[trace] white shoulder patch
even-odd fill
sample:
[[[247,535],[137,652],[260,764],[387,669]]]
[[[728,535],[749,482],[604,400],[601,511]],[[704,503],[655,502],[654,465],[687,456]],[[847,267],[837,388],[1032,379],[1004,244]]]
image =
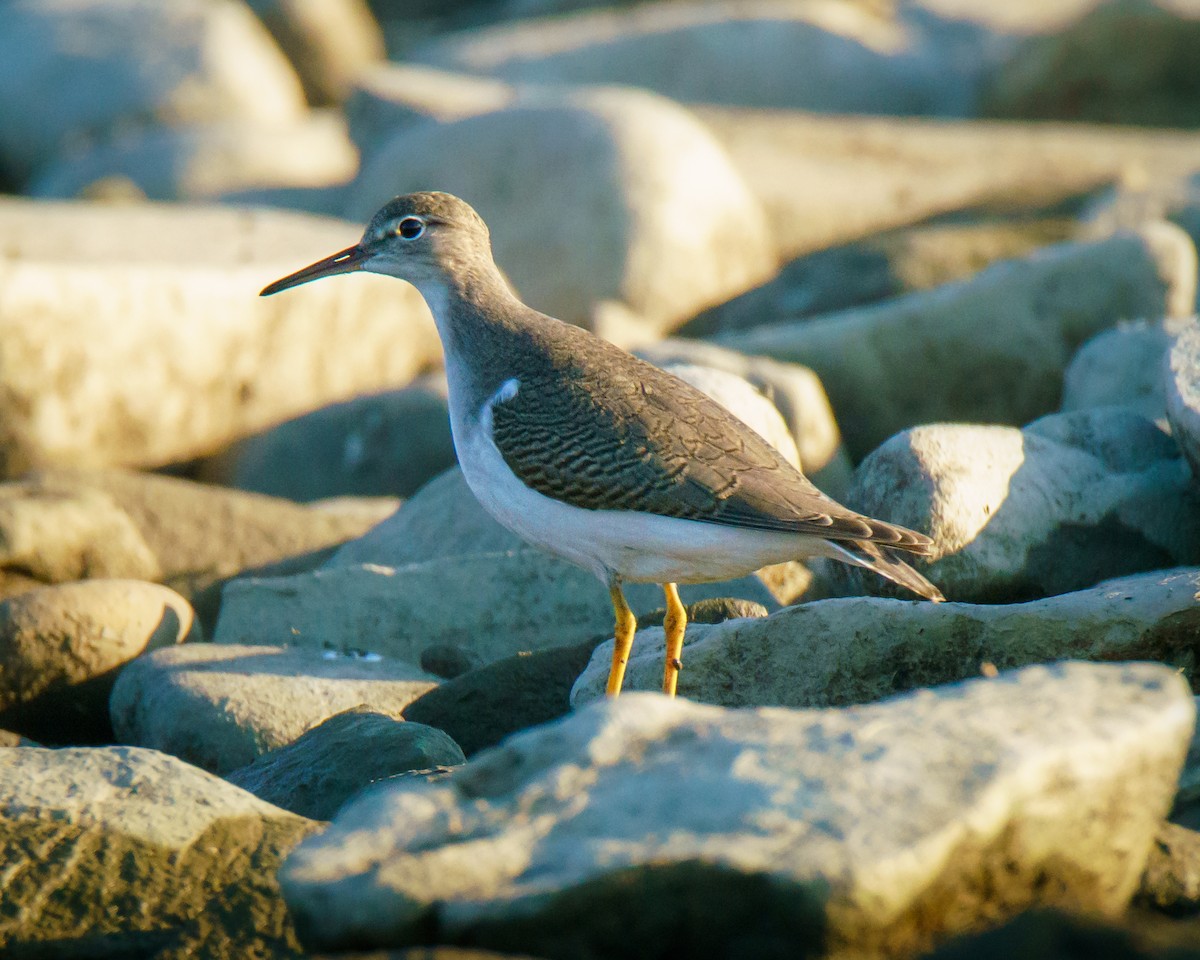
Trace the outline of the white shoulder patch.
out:
[[[519,380],[515,378],[510,378],[502,383],[498,390],[495,392],[489,402],[489,406],[506,402],[514,398],[518,394],[520,385]]]

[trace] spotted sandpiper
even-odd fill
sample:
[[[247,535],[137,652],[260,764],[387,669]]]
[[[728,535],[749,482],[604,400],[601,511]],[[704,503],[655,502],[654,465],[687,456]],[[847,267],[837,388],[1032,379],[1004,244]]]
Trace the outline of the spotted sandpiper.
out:
[[[687,618],[675,584],[728,579],[786,560],[820,556],[867,568],[932,601],[945,599],[934,585],[896,556],[895,550],[928,555],[933,543],[923,534],[855,513],[823,494],[761,437],[701,391],[586,331],[530,309],[513,294],[492,258],[488,226],[466,202],[446,193],[424,192],[394,198],[374,216],[357,244],[272,283],[261,292],[265,296],[320,278],[361,270],[406,280],[418,289],[432,312],[444,348],[453,439],[465,480],[486,511],[522,538],[593,572],[609,588],[615,615],[615,648],[606,690],[611,697],[619,694],[637,623],[620,587],[624,581],[662,583],[666,599],[664,693],[675,694]]]

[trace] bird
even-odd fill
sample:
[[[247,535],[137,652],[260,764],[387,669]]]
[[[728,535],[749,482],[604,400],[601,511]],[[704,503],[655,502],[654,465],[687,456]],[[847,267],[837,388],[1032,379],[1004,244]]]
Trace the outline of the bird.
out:
[[[757,433],[697,388],[585,330],[534,310],[518,299],[495,262],[487,224],[466,201],[444,192],[418,192],[393,198],[372,217],[358,243],[269,284],[260,293],[265,297],[319,279],[363,270],[413,284],[428,305],[443,346],[453,442],[465,482],[488,513],[522,539],[592,572],[608,589],[614,613],[614,650],[605,691],[619,696],[637,625],[621,586],[634,581],[661,584],[666,602],[663,693],[676,695],[687,617],[676,584],[727,580],[785,560],[826,557],[873,571],[930,601],[943,601],[940,590],[897,555],[930,556],[934,541],[919,532],[859,514],[825,495]]]

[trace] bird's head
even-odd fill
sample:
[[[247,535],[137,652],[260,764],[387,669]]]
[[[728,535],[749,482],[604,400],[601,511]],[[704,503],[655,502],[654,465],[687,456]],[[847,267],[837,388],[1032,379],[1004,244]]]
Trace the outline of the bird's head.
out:
[[[396,277],[422,288],[428,285],[441,284],[463,266],[481,258],[489,262],[491,258],[488,229],[483,221],[467,203],[447,193],[424,192],[395,197],[374,215],[358,243],[274,282],[262,290],[260,295],[268,296],[317,279],[359,270]]]

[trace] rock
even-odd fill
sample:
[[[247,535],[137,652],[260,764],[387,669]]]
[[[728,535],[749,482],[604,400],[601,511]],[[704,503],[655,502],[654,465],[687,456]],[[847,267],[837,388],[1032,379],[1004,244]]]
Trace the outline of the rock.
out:
[[[852,469],[842,444],[839,429],[823,387],[818,377],[808,368],[795,364],[778,362],[765,357],[749,356],[708,343],[679,339],[669,339],[638,349],[638,355],[657,365],[690,364],[713,368],[737,375],[761,393],[775,406],[789,427],[806,475],[823,490],[836,498],[840,496],[849,482]]]
[[[913,428],[890,439],[862,462],[847,497],[848,506],[927,533],[934,539],[933,554],[919,566],[951,599],[981,603],[1015,602],[1085,588],[1110,577],[1200,561],[1200,499],[1172,438],[1142,416],[1120,407],[1101,407],[1045,417],[1024,428],[941,424]],[[834,576],[852,592],[887,590],[872,579],[840,565]]]
[[[29,747],[40,747],[41,744],[10,731],[6,730],[0,730],[0,747],[6,748]]]
[[[403,714],[406,720],[444,730],[470,756],[524,729],[551,721],[569,713],[571,687],[586,666],[599,640],[598,636],[577,644],[547,648],[494,661],[440,685],[409,705]]]
[[[277,864],[299,838],[315,829],[317,824],[276,808],[173,757],[131,747],[7,751],[0,766],[0,857],[6,865],[5,920],[0,929],[0,947],[8,956],[81,957],[278,957],[298,955],[298,945],[275,879]]]
[[[406,723],[365,707],[356,707],[330,717],[289,744],[261,756],[248,765],[225,776],[228,781],[281,808],[312,819],[327,820],[357,791],[375,781],[404,772],[464,763],[463,751],[445,732],[417,723]]]
[[[559,646],[612,629],[613,614],[607,591],[591,573],[533,549],[507,552],[448,555],[403,566],[381,565],[380,561],[347,563],[336,557],[327,568],[291,577],[234,580],[226,586],[214,639],[220,644],[268,644],[285,642],[307,648],[370,652],[416,665],[427,647],[449,643],[463,647],[473,659],[487,663],[523,652]],[[734,596],[777,607],[765,581],[752,576],[719,583],[682,586],[681,594],[686,603],[713,596]],[[662,605],[661,591],[653,584],[630,584],[625,593],[635,613]]]
[[[352,657],[284,647],[189,644],[137,659],[120,675],[110,701],[113,728],[122,742],[158,749],[220,775],[239,769],[269,751],[286,746],[333,715],[362,704],[390,715],[398,715],[408,704],[438,684],[438,679],[409,664],[379,657]]]
[[[436,186],[471,202],[490,226],[496,259],[529,306],[591,329],[603,326],[605,302],[617,301],[643,320],[642,341],[681,323],[701,308],[734,295],[766,279],[776,266],[775,252],[760,207],[708,132],[684,108],[651,94],[626,88],[532,94],[509,108],[444,124],[424,124],[402,131],[371,155],[349,193],[345,214],[364,221],[390,196]],[[598,331],[628,341],[638,334],[622,323]],[[553,157],[553,176],[548,175],[547,156]]]
[[[21,181],[73,143],[83,139],[99,140],[117,131],[160,124],[171,126],[218,120],[238,120],[269,125],[300,120],[305,108],[300,84],[282,54],[243,4],[225,0],[183,0],[166,5],[149,0],[102,0],[83,4],[74,0],[17,0],[3,5],[0,16],[0,113],[6,118],[0,136],[0,167]]]
[[[789,109],[839,113],[964,115],[971,108],[972,62],[956,63],[929,44],[917,30],[863,4],[814,5],[801,2],[753,2],[737,4],[734,14],[726,4],[683,4],[660,2],[498,26],[442,37],[410,53],[408,58],[437,67],[488,76],[512,82],[556,84],[624,84],[645,88],[686,103],[736,104],[743,107]]]
[[[604,634],[580,643],[532,652],[496,661],[444,683],[407,706],[404,718],[446,730],[469,756],[523,729],[550,721],[570,712],[570,691]],[[687,606],[688,623],[712,624],[739,617],[766,617],[768,612],[761,604],[730,598],[716,598],[693,603]],[[640,624],[662,624],[665,607],[640,617]]]
[[[1170,274],[1191,242],[1173,225],[1155,224],[1153,228],[1096,242],[1056,245],[1027,258],[996,264],[974,278],[870,307],[805,321],[760,328],[720,337],[722,344],[742,351],[811,366],[828,392],[851,457],[860,458],[896,432],[919,423],[946,421],[1022,424],[1058,407],[1063,373],[1075,348],[1097,333],[1126,318],[1189,315],[1196,290],[1196,260],[1192,250],[1186,272]]]
[[[1163,665],[1059,663],[844,711],[731,711],[655,696],[622,696],[510,739],[439,781],[378,786],[344,808],[326,832],[299,845],[281,868],[280,881],[305,946],[327,949],[418,944],[435,928],[438,941],[497,949],[593,956],[662,956],[664,943],[686,956],[792,956],[831,948],[840,954],[912,956],[954,933],[1038,904],[1120,915],[1134,893],[1161,818],[1168,807],[1195,715],[1184,681]]]
[[[1200,323],[1194,319],[1183,325],[1168,352],[1165,380],[1166,414],[1172,433],[1196,477],[1200,479]]]
[[[681,336],[702,337],[862,306],[917,291],[927,290],[972,276],[996,261],[1029,255],[1042,246],[1071,239],[1076,226],[1071,218],[1045,216],[1029,220],[984,220],[980,222],[920,224],[893,230],[802,256],[784,265],[778,275],[763,285],[700,313],[678,331]]]
[[[1200,833],[1171,823],[1161,825],[1155,838],[1137,896],[1138,904],[1173,915],[1189,915],[1200,911]]]
[[[339,283],[315,284],[266,300],[253,295],[265,283],[357,240],[362,226],[283,213],[148,206],[115,208],[84,204],[40,204],[27,201],[0,204],[0,226],[9,256],[0,261],[0,330],[7,356],[0,378],[0,476],[13,476],[36,466],[158,465],[189,460],[301,412],[366,391],[398,388],[440,360],[440,345],[427,309],[414,289],[388,278],[361,276]]]
[[[1021,604],[983,605],[926,602],[862,597],[822,600],[788,608],[762,620],[730,621],[717,626],[697,625],[688,629],[678,694],[689,699],[731,707],[752,706],[821,707],[866,703],[900,692],[977,677],[988,663],[1002,670],[1066,658],[1098,661],[1151,660],[1166,662],[1193,678],[1198,656],[1200,568],[1147,573],[1111,581],[1091,589]],[[664,649],[660,627],[638,633],[624,681],[626,690],[660,690]],[[602,698],[612,651],[611,640],[600,645],[573,689],[572,702],[576,707]]]
[[[1095,4],[1073,23],[1051,34],[1030,37],[989,80],[981,95],[980,109],[982,116],[1018,119],[1052,119],[1098,123],[1191,127],[1200,122],[1196,99],[1200,91],[1200,71],[1196,68],[1194,52],[1200,42],[1200,18],[1194,6],[1178,3],[1121,0]],[[1138,37],[1136,48],[1130,49],[1128,37]]]
[[[182,479],[117,470],[46,470],[0,486],[0,567],[24,571],[48,583],[93,577],[165,579],[184,588],[349,540],[377,522],[380,511],[344,510],[300,506],[290,501],[212,487]]]
[[[314,105],[332,105],[341,103],[347,96],[358,74],[385,57],[382,34],[366,2],[357,0],[250,0],[251,8],[263,22],[296,69],[309,102]]]
[[[1136,320],[1122,323],[1091,338],[1078,349],[1065,370],[1061,406],[1063,412],[1102,406],[1122,406],[1160,424],[1166,419],[1166,395],[1163,369],[1172,337],[1172,324]]]
[[[108,722],[107,699],[120,669],[141,653],[195,638],[194,616],[188,603],[173,591],[157,585],[135,581],[101,579],[42,588],[0,602],[0,726],[50,744],[108,742],[113,734]]]
[[[92,197],[97,187],[116,180],[136,190],[140,197],[164,201],[208,200],[239,191],[273,188],[310,188],[344,183],[353,178],[359,162],[341,117],[331,113],[318,113],[287,125],[267,125],[254,121],[224,121],[140,130],[81,148],[66,150],[39,170],[24,191],[34,197],[67,199]]]
[[[1018,213],[1037,217],[1078,207],[1080,199],[1124,178],[1133,169],[1150,184],[1191,175],[1195,171],[1200,135],[1193,131],[1121,130],[1068,125],[1008,124],[888,117],[821,116],[794,111],[768,111],[697,105],[693,111],[721,144],[766,211],[781,258],[788,260],[936,218]]]
[[[400,130],[430,120],[445,123],[501,109],[511,104],[516,96],[516,87],[495,80],[431,68],[409,62],[388,62],[367,67],[356,75],[345,108],[350,135],[364,156],[368,156]]]
[[[444,376],[425,377],[401,390],[366,395],[315,410],[234,444],[203,469],[206,479],[262,493],[306,502],[336,495],[407,497],[457,462],[450,431]]]

